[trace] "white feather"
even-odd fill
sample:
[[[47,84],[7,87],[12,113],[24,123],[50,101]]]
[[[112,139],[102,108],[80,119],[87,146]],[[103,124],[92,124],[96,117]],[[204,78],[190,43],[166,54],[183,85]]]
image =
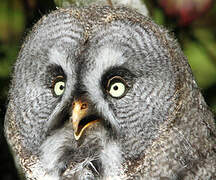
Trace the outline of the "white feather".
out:
[[[116,127],[118,127],[118,124],[109,108],[108,104],[107,103],[104,99],[103,97],[103,93],[101,89],[101,83],[100,85],[101,78],[106,70],[112,67],[118,66],[122,65],[125,61],[125,57],[124,59],[123,54],[124,53],[119,50],[114,49],[113,47],[106,46],[101,48],[95,58],[95,68],[90,72],[88,72],[88,76],[86,76],[84,81],[93,102],[98,102],[97,104],[97,108],[99,112],[103,112],[103,114],[107,117],[108,117],[112,124]]]
[[[100,157],[103,164],[104,172],[105,173],[104,175],[106,178],[111,177],[116,177],[120,176],[119,172],[123,172],[122,161],[121,149],[120,149],[118,144],[113,141],[106,144],[104,144],[104,149],[103,149],[101,154]]]
[[[59,50],[55,47],[54,47],[50,49],[49,52],[49,59],[52,64],[54,64],[58,65],[63,68],[63,70],[68,74],[66,75],[71,75],[72,73],[71,65],[70,61],[67,61],[67,57],[66,52],[63,51],[59,52]]]

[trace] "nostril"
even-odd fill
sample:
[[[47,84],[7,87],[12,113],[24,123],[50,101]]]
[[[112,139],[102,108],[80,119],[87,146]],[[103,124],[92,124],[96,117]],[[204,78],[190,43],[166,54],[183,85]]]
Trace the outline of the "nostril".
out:
[[[88,107],[87,103],[82,103],[81,107],[81,111],[83,109],[86,109]]]

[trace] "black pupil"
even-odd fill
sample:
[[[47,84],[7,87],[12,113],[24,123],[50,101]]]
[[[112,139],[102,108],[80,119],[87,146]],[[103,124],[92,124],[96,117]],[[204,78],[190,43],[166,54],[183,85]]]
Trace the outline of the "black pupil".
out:
[[[59,88],[61,89],[59,90],[63,90],[64,88],[64,86],[62,84]]]
[[[118,90],[118,86],[116,84],[113,88],[114,90]]]

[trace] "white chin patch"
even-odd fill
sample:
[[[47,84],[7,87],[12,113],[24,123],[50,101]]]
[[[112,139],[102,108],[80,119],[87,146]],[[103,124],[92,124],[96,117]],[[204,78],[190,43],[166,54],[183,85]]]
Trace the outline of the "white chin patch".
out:
[[[116,180],[122,175],[124,174],[120,174],[125,171],[123,171],[122,162],[122,158],[121,151],[117,143],[113,142],[109,142],[111,143],[104,144],[104,148],[102,152],[100,157],[104,168],[104,173],[105,179],[116,179]]]
[[[32,174],[26,176],[29,178],[40,180],[60,180],[60,178],[58,174],[56,173],[48,174],[44,168],[44,166],[43,168],[40,162],[36,164],[32,167],[31,171],[32,169]]]
[[[59,180],[59,177],[56,176],[46,175],[42,177],[37,180]]]
[[[40,148],[41,151],[40,162],[36,164],[32,171],[33,171],[33,176],[38,180],[58,180],[60,179],[59,174],[59,170],[63,167],[63,163],[59,163],[59,158],[62,156],[63,152],[62,150],[61,150],[65,143],[65,142],[67,139],[66,137],[74,135],[69,131],[68,131],[64,128],[60,130],[53,135],[47,138],[47,139],[42,145]]]

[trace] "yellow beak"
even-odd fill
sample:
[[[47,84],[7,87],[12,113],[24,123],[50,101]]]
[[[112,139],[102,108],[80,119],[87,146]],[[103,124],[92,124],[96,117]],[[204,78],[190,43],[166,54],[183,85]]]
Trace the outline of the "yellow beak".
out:
[[[90,109],[89,110],[89,105],[87,101],[77,100],[73,103],[72,119],[72,123],[74,132],[74,136],[77,141],[81,136],[86,128],[95,123],[99,121],[98,119],[94,119],[90,121],[86,120],[88,119],[83,119],[86,118],[88,116]]]

